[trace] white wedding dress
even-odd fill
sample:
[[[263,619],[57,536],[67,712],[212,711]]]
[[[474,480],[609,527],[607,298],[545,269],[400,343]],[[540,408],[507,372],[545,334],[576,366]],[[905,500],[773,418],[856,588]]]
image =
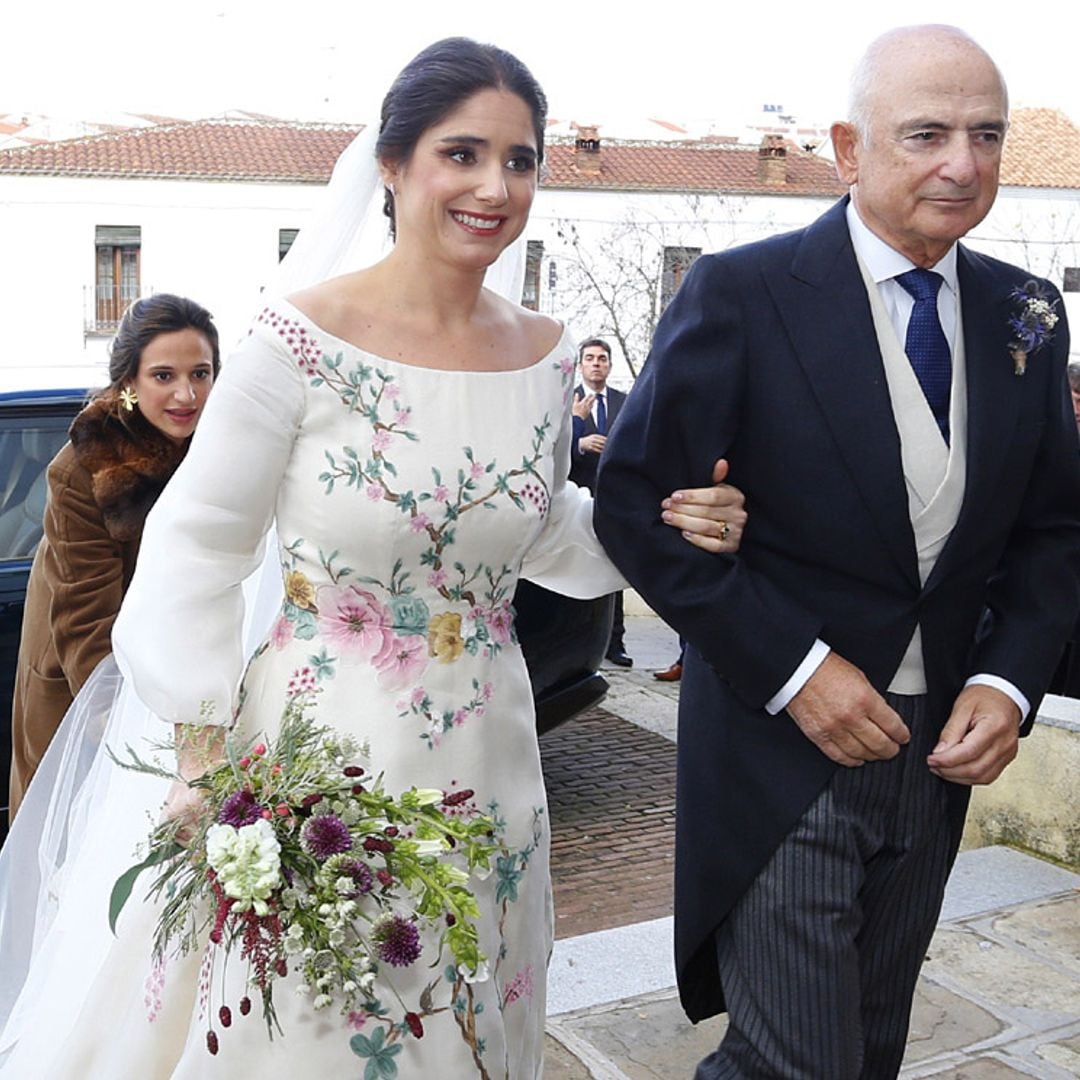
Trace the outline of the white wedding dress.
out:
[[[246,965],[234,961],[208,978],[199,952],[155,970],[150,949],[156,911],[135,891],[84,999],[54,1001],[63,1022],[41,1014],[17,1031],[0,1076],[9,1078],[376,1077],[411,1080],[539,1077],[542,1067],[546,966],[552,943],[548,821],[527,671],[513,633],[511,598],[521,575],[573,597],[602,595],[624,586],[593,537],[589,496],[567,482],[574,348],[566,333],[548,355],[522,370],[486,373],[449,371],[382,360],[324,332],[287,302],[268,305],[239,351],[226,362],[186,459],[147,520],[138,567],[113,637],[121,668],[141,699],[165,722],[230,724],[273,737],[289,695],[316,689],[318,720],[366,739],[391,792],[413,785],[476,792],[476,802],[495,816],[508,852],[488,879],[474,883],[482,909],[480,933],[490,978],[468,984],[426,943],[420,962],[376,986],[383,1013],[313,1012],[310,998],[294,994],[291,974],[275,996],[284,1033],[270,1041],[258,1007],[239,1017]],[[258,565],[262,539],[274,520],[285,586],[285,601],[243,676],[241,581]],[[80,951],[79,930],[45,949],[55,982]],[[161,789],[151,784],[125,815],[142,826]],[[99,893],[133,854],[110,852],[107,870],[91,883]],[[82,919],[106,919],[103,895],[79,895]],[[406,1011],[421,1014],[424,1035],[417,1039],[402,1021]],[[232,1006],[234,1022],[223,1030],[215,1012],[222,1002]],[[219,1035],[216,1057],[205,1048],[210,1027]]]

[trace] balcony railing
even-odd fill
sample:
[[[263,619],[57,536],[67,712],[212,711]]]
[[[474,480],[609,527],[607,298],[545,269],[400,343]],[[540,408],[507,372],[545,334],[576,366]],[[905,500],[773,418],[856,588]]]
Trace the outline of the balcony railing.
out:
[[[145,295],[137,286],[116,286],[84,286],[84,328],[86,334],[114,334],[124,313],[133,301]]]

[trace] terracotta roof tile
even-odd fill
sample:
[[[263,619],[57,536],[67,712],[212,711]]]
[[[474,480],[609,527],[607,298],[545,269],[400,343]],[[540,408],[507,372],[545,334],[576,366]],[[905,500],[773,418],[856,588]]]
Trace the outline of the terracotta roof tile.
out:
[[[1012,111],[1009,130],[1005,143],[1000,179],[1003,185],[1029,187],[1064,188],[1080,188],[1080,128],[1060,110],[1048,108],[1019,108]]]
[[[321,183],[327,181],[335,159],[359,129],[359,125],[321,124],[247,118],[180,122],[0,150],[0,174],[186,179],[278,183]],[[553,138],[547,148],[545,186],[551,189],[677,191],[720,191],[752,194],[835,195],[843,192],[830,162],[786,142],[786,183],[770,185],[758,176],[758,148],[715,137],[691,142],[602,140],[599,172],[577,168],[573,140]],[[1011,187],[1080,188],[1080,128],[1059,110],[1044,108],[1014,109],[1000,180]]]
[[[125,178],[155,178],[260,182],[325,183],[337,157],[359,130],[361,126],[274,121],[234,120],[205,120],[150,127],[0,151],[0,173]]]
[[[575,146],[568,142],[557,142],[548,146],[546,153],[547,175],[543,185],[550,189],[716,191],[753,194],[840,195],[847,189],[837,180],[832,163],[787,144],[785,182],[770,184],[760,177],[758,147],[739,146],[715,141],[638,143],[607,140],[603,142],[598,156],[600,167],[598,172],[577,167]]]

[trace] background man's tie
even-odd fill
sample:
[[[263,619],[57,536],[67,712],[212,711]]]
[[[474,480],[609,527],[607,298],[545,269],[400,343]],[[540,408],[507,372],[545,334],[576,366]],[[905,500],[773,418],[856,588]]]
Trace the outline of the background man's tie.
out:
[[[605,396],[602,392],[597,394],[596,405],[596,422],[597,432],[602,435],[606,435],[607,431],[607,417],[605,400]]]

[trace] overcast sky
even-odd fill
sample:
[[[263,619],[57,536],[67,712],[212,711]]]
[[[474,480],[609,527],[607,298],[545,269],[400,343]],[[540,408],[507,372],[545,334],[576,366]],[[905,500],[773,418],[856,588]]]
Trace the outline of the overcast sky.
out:
[[[105,4],[60,5],[59,0],[20,0],[5,7],[0,48],[0,112],[20,110],[90,120],[114,112],[153,112],[193,119],[240,108],[295,119],[365,120],[373,115],[394,73],[423,46],[444,35],[463,34],[498,44],[520,55],[547,89],[553,117],[585,123],[646,116],[686,122],[714,118],[744,122],[759,114],[763,103],[776,104],[806,123],[826,123],[843,113],[847,72],[869,39],[898,21],[869,0],[800,2],[647,2],[637,17],[631,4],[576,0],[489,3],[419,0],[190,0],[180,3],[118,0]],[[1019,4],[988,0],[908,0],[903,22],[942,21],[962,26],[986,47],[1005,73],[1014,104],[1060,106],[1080,122],[1080,79],[1076,76],[1080,37],[1080,5],[1074,0]]]

